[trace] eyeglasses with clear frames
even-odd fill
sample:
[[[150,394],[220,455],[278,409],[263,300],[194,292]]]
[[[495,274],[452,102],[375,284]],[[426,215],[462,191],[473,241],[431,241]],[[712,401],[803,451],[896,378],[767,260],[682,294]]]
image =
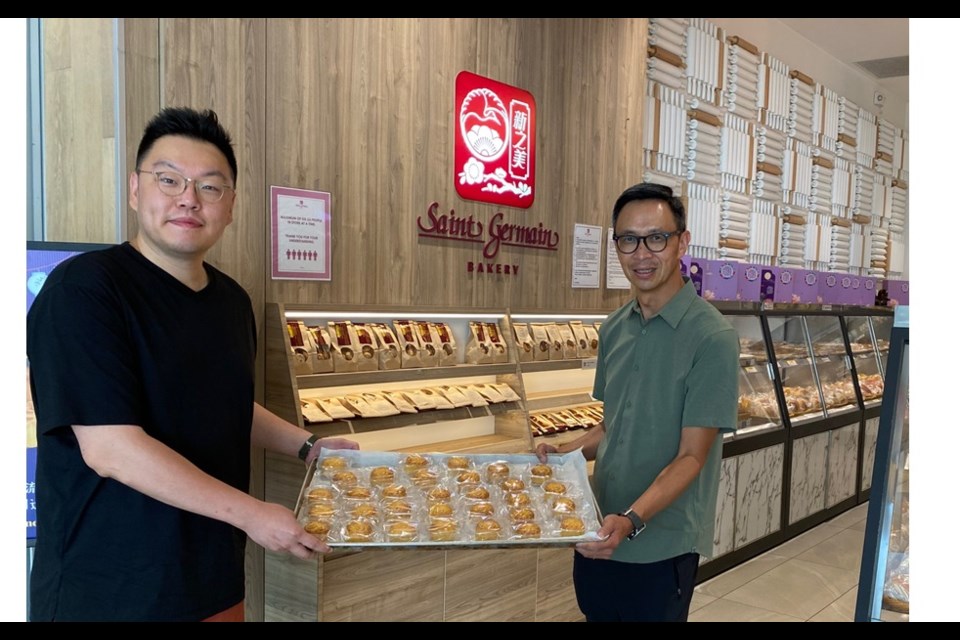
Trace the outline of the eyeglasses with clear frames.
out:
[[[166,195],[173,197],[183,194],[189,183],[193,183],[198,197],[205,202],[212,204],[220,201],[228,190],[236,190],[231,186],[226,184],[218,178],[199,180],[188,178],[179,173],[171,171],[155,171],[137,170],[138,174],[146,173],[154,176],[160,191]]]
[[[624,254],[631,254],[636,252],[642,242],[650,252],[657,253],[661,252],[666,248],[669,238],[673,236],[679,236],[683,231],[674,231],[670,232],[658,232],[643,236],[633,235],[635,234],[612,235],[618,251]]]

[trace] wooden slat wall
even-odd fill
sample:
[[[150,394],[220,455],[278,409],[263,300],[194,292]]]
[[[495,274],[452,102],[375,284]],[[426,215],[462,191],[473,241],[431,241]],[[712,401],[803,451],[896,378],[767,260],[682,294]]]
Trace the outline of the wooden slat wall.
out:
[[[113,18],[76,19],[62,18],[45,18],[41,20],[44,99],[43,107],[46,222],[44,240],[113,243],[117,238],[116,178],[116,143],[114,105]]]
[[[571,289],[572,233],[575,222],[607,226],[610,207],[623,188],[640,180],[642,163],[640,137],[646,20],[590,19],[410,19],[272,19],[267,21],[267,185],[271,184],[329,191],[332,195],[332,282],[270,281],[266,299],[290,303],[455,306],[548,310],[617,307],[629,294],[602,289]],[[457,197],[453,181],[454,89],[456,75],[464,69],[530,90],[538,101],[537,196],[532,208],[521,210],[464,201]],[[540,222],[562,234],[560,252],[504,247],[495,261],[520,265],[519,277],[467,274],[466,261],[480,259],[479,251],[461,244],[418,239],[415,222],[435,200],[442,214],[453,210],[486,221],[502,209],[506,222],[535,226]]]
[[[124,192],[123,202],[128,203],[129,174],[136,169],[137,148],[145,125],[160,108],[160,65],[159,18],[128,18],[123,21],[125,130],[126,144],[126,176],[122,184],[117,186]],[[137,227],[136,213],[125,204],[127,235],[126,239],[134,237]]]

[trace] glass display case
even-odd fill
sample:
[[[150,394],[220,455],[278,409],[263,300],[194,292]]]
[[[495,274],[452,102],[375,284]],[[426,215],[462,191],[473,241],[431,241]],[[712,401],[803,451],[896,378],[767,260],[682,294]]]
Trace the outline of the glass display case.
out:
[[[876,316],[871,318],[871,325],[879,353],[881,364],[880,371],[882,375],[885,372],[893,323],[893,314],[884,316]]]
[[[909,328],[908,307],[897,307],[890,339],[889,366],[885,374],[886,393],[883,397],[871,495],[868,510],[855,616],[856,621],[902,621],[908,619],[909,607]]]
[[[865,409],[879,407],[883,391],[883,369],[889,342],[889,317],[848,316],[844,318],[849,340],[854,365],[857,375],[857,379]],[[878,325],[887,327],[882,359],[875,328]]]
[[[828,415],[835,415],[859,410],[858,402],[851,370],[851,363],[844,339],[840,316],[812,315],[805,317],[805,323],[809,334],[814,358],[813,364],[822,394],[823,405]]]
[[[779,369],[783,395],[787,412],[791,425],[795,425],[822,418],[825,414],[817,380],[817,374],[806,326],[805,317],[801,315],[771,315],[767,316],[771,342],[775,359]]]
[[[748,435],[783,428],[775,389],[773,369],[768,356],[762,325],[759,315],[726,315],[727,319],[738,332],[740,344],[740,363],[738,417],[738,428],[735,433],[725,434],[725,439],[732,439]]]

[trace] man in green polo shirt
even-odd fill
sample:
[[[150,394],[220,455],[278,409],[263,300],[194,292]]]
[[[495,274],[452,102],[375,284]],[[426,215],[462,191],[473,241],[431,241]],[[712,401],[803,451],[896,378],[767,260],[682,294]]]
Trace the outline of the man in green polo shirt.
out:
[[[593,479],[598,503],[604,516],[599,533],[602,541],[577,544],[573,574],[578,603],[588,621],[686,621],[700,556],[711,557],[722,447],[722,432],[735,430],[738,395],[738,335],[726,319],[710,304],[698,297],[692,283],[680,275],[680,261],[690,242],[683,204],[667,186],[644,183],[626,189],[613,206],[613,223],[619,260],[636,296],[602,323],[593,397],[604,402],[605,421],[576,440],[558,447],[541,443],[536,452],[543,461],[550,452],[566,453],[582,447],[585,457],[596,460]]]

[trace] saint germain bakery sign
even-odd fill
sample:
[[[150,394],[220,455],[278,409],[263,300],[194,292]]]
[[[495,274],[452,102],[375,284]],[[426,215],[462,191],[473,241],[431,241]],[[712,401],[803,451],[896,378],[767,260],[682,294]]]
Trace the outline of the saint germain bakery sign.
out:
[[[532,205],[535,194],[535,131],[536,107],[533,95],[522,89],[462,70],[456,78],[454,183],[458,195],[463,199],[525,209]],[[485,222],[470,216],[457,215],[454,209],[439,214],[439,203],[434,201],[417,221],[419,237],[424,237],[474,243],[479,245],[477,259],[466,261],[466,272],[517,276],[520,266],[496,259],[502,245],[556,251],[560,234],[541,223],[535,226],[507,223],[501,211]]]
[[[487,273],[516,276],[519,272],[519,265],[507,263],[497,259],[501,246],[511,246],[556,251],[559,243],[559,233],[539,223],[535,226],[513,224],[505,222],[503,212],[497,212],[485,223],[474,218],[472,214],[466,217],[459,215],[452,209],[447,213],[438,213],[439,203],[435,202],[427,208],[426,217],[420,215],[417,220],[418,234],[421,237],[476,243],[478,252],[476,260],[467,260],[465,270],[469,273]]]

